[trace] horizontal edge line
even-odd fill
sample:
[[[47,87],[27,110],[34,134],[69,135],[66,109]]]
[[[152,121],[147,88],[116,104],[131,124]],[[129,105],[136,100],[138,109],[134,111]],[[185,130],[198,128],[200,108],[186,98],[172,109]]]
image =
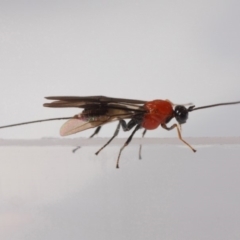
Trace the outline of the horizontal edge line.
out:
[[[91,139],[87,138],[42,138],[40,139],[0,139],[0,147],[3,146],[80,146],[78,145],[84,146],[104,145],[110,138],[95,138]],[[240,144],[240,137],[204,137],[196,138],[188,137],[183,139],[191,145],[211,145],[228,144],[226,145],[233,144]],[[130,144],[146,144],[151,145],[160,144],[175,145],[179,145],[184,144],[177,138],[134,138]],[[128,138],[115,138],[111,143],[111,145],[119,145],[124,143]]]

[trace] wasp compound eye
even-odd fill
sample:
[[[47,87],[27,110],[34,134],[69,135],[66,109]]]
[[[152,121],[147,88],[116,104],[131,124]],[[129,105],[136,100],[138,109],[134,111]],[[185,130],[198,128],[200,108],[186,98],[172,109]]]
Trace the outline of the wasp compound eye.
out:
[[[179,105],[177,106],[176,106],[174,111],[175,113],[175,117],[177,121],[179,124],[183,124],[187,122],[186,121],[188,118],[188,110],[183,106]]]

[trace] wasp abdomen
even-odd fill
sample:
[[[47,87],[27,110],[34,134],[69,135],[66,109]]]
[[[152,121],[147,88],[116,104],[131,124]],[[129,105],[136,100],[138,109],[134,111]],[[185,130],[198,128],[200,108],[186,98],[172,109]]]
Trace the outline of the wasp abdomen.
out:
[[[81,120],[88,121],[103,121],[108,119],[109,117],[106,115],[108,111],[109,110],[105,107],[101,107],[99,108],[92,108],[84,109],[83,112],[75,116],[77,118]]]

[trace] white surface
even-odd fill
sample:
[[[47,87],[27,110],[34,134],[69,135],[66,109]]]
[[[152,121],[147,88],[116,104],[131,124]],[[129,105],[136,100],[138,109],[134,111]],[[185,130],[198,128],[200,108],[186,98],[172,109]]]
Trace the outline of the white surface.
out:
[[[0,1],[0,33],[0,77],[1,81],[0,108],[1,115],[0,126],[13,123],[38,119],[76,115],[79,111],[75,109],[47,109],[42,107],[45,96],[58,95],[75,95],[79,96],[94,95],[101,95],[148,100],[159,99],[169,99],[177,103],[192,102],[198,106],[221,102],[240,100],[240,70],[239,66],[240,58],[240,25],[239,2],[235,0],[221,1],[212,0],[202,1],[170,1],[166,0],[114,1],[79,1],[75,0],[65,1],[19,1]],[[201,111],[191,113],[188,123],[184,128],[185,136],[203,137],[201,136],[239,136],[240,106],[234,106]],[[58,130],[62,123],[46,123],[27,127],[1,130],[0,138],[37,138],[49,136],[59,137]],[[164,136],[173,137],[176,133],[151,131],[147,135],[154,137]],[[102,131],[101,136],[108,136],[112,134],[114,127],[109,127]],[[87,136],[91,134],[87,132],[79,136]]]
[[[240,238],[240,192],[239,188],[240,180],[239,174],[240,164],[240,144],[194,145],[197,149],[198,153],[192,153],[187,147],[180,145],[159,144],[155,143],[143,145],[143,159],[138,161],[138,144],[133,144],[127,147],[121,156],[120,169],[115,169],[116,158],[121,145],[112,144],[97,156],[93,154],[102,145],[84,146],[77,153],[71,154],[72,147],[66,146],[32,147],[0,146],[0,239],[15,240],[47,240],[84,239],[88,240],[97,239],[139,239],[198,240],[227,239],[236,240]]]

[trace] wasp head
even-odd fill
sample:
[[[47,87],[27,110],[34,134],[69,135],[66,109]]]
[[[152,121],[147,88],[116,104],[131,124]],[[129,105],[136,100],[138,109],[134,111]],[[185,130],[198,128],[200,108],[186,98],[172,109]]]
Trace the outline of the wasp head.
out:
[[[176,119],[179,124],[183,124],[186,123],[186,122],[188,118],[188,109],[182,105],[177,105],[174,110],[174,115]]]

